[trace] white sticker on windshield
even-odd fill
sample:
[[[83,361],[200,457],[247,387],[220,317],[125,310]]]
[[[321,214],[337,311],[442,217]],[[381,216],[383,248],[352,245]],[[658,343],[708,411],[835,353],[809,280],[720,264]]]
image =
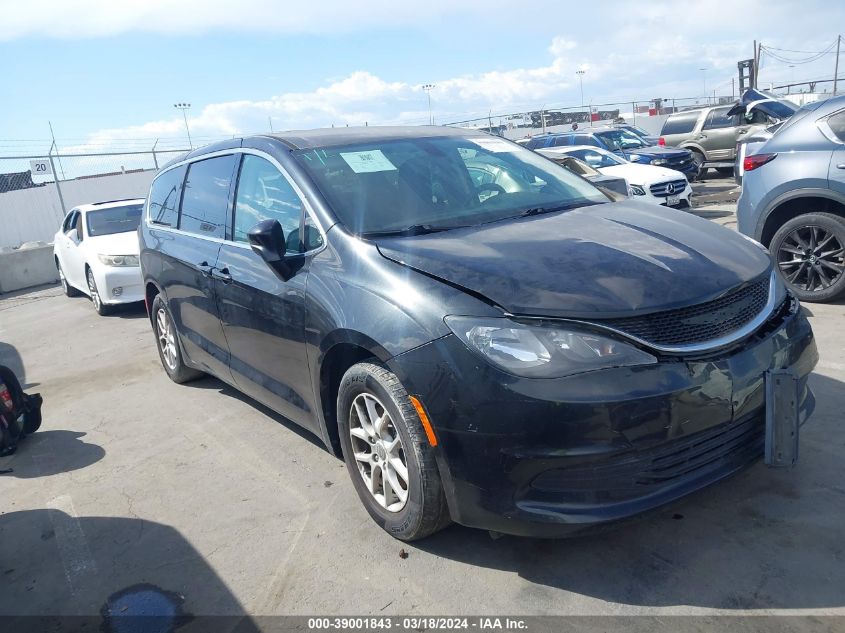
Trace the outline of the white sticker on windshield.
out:
[[[491,137],[474,137],[468,140],[488,151],[497,153],[506,152],[514,152],[519,151],[520,147],[513,143],[508,142],[500,138],[489,136]]]
[[[342,152],[339,154],[355,173],[367,173],[396,170],[396,167],[384,155],[381,150],[376,149],[374,150],[351,152]]]

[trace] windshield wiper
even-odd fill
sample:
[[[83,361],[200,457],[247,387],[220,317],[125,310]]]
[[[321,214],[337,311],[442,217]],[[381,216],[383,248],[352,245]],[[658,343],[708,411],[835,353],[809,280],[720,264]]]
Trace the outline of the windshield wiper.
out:
[[[412,236],[421,235],[445,231],[464,227],[460,225],[451,225],[445,226],[441,225],[421,224],[415,224],[399,229],[365,232],[360,235],[367,237],[407,236]]]
[[[594,205],[599,203],[592,201],[581,201],[583,202],[570,203],[563,205],[545,207],[541,206],[528,208],[521,211],[517,217],[526,217],[572,209],[578,207]]]

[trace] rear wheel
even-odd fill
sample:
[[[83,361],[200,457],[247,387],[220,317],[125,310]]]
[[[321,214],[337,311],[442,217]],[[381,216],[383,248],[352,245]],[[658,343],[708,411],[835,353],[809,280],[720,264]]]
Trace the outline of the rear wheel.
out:
[[[158,353],[163,366],[169,377],[175,382],[181,384],[203,376],[202,372],[189,367],[184,363],[181,353],[177,332],[171,316],[167,307],[161,296],[157,295],[153,301],[151,310],[154,332],[156,336]]]
[[[397,377],[386,368],[374,362],[362,362],[351,367],[342,378],[337,401],[337,412],[342,449],[349,474],[361,500],[373,520],[392,536],[400,540],[409,541],[426,537],[448,525],[450,520],[443,490],[433,451],[414,407]]]
[[[776,232],[769,246],[777,264],[779,273],[794,294],[802,301],[817,302],[831,301],[845,294],[845,219],[835,215],[824,213],[808,213],[789,220]]]
[[[96,285],[92,269],[88,268],[87,271],[87,282],[92,303],[96,311],[99,315],[104,316],[111,312],[111,307],[103,303]]]
[[[56,264],[62,289],[65,295],[69,297],[77,297],[80,293],[77,289],[71,286],[67,281],[60,263],[57,258]]]

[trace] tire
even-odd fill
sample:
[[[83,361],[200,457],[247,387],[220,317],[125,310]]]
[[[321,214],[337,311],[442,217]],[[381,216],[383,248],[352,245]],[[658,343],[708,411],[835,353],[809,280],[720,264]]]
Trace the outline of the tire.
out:
[[[769,247],[781,277],[790,289],[801,301],[814,302],[824,302],[831,301],[845,294],[845,232],[845,219],[829,213],[809,213],[793,218],[781,226],[772,238]]]
[[[94,277],[93,272],[91,268],[86,268],[86,276],[90,297],[95,310],[100,316],[107,316],[111,311],[111,307],[103,303],[99,294]]]
[[[162,365],[170,379],[177,383],[182,384],[201,377],[204,373],[187,366],[184,362],[181,351],[178,333],[165,302],[158,294],[152,302],[151,314],[152,324],[156,340],[156,345]]]
[[[707,172],[707,168],[704,167],[705,157],[700,151],[696,150],[690,150],[691,152],[694,163],[697,165],[697,173],[690,180],[697,181],[703,180]]]
[[[404,542],[425,538],[448,525],[450,520],[442,485],[434,454],[415,409],[399,380],[393,373],[375,361],[365,361],[350,368],[342,378],[337,397],[338,426],[346,466],[359,497],[373,520],[392,536]],[[379,431],[371,423],[371,419],[384,420],[385,413],[388,419]],[[406,478],[403,485],[401,465],[405,467]],[[391,490],[384,486],[386,480]]]
[[[70,297],[76,297],[80,295],[79,291],[68,283],[58,259],[56,259],[56,266],[58,271],[60,283],[65,296]]]

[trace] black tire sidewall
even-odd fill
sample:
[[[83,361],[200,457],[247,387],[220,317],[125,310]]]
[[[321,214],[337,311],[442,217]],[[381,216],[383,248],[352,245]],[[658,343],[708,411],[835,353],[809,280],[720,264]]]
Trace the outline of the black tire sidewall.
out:
[[[160,295],[156,295],[151,305],[151,313],[152,327],[156,346],[162,366],[167,374],[174,382],[182,383],[202,375],[200,371],[188,367],[184,362],[181,349],[181,344],[178,331],[175,326],[175,323],[165,302]],[[157,315],[160,309],[164,310],[166,314],[173,332],[176,345],[176,367],[172,370],[169,368],[165,359],[160,345]]]
[[[338,392],[337,411],[341,444],[347,469],[356,491],[372,519],[390,534],[397,538],[406,540],[416,532],[423,518],[423,494],[420,467],[419,438],[415,440],[409,431],[409,422],[395,401],[393,396],[377,376],[371,372],[366,364],[358,364],[346,373],[342,381]],[[402,441],[409,475],[407,503],[401,511],[394,513],[382,508],[367,489],[353,456],[349,428],[349,413],[353,400],[362,393],[371,393],[382,403],[390,415]]]
[[[781,275],[778,263],[778,253],[783,240],[791,233],[798,228],[811,225],[818,226],[830,232],[834,232],[841,243],[845,245],[845,219],[822,213],[808,213],[796,217],[783,224],[774,235],[769,245],[770,250],[775,265],[778,269],[778,273],[789,288],[801,301],[812,302],[824,302],[831,301],[845,294],[845,274],[841,275],[831,287],[820,291],[806,291],[791,284]]]

